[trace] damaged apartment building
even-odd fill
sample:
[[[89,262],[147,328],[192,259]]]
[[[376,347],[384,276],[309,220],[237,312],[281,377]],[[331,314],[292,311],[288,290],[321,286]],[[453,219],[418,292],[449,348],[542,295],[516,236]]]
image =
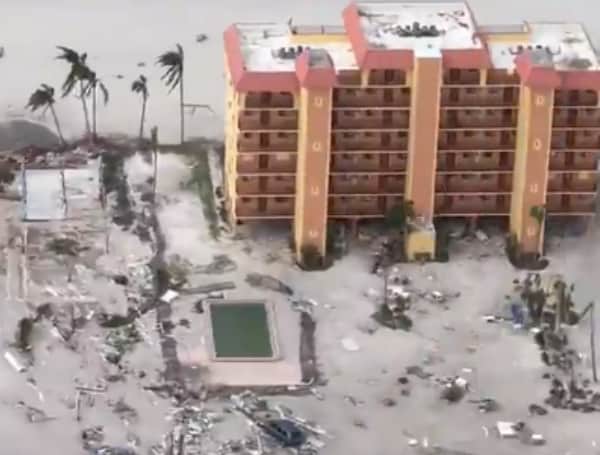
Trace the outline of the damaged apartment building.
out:
[[[325,255],[328,220],[339,220],[355,225],[359,220],[383,218],[393,207],[411,201],[415,220],[405,243],[407,258],[435,256],[435,220],[449,217],[508,219],[511,233],[523,253],[538,253],[542,249],[544,217],[591,217],[595,211],[597,160],[600,143],[600,63],[583,25],[572,23],[523,23],[511,25],[478,25],[468,5],[462,2],[410,2],[358,3],[343,9],[341,26],[296,26],[289,24],[232,24],[224,33],[227,78],[225,196],[231,223],[277,220],[291,221],[297,256],[305,245],[314,245]]]

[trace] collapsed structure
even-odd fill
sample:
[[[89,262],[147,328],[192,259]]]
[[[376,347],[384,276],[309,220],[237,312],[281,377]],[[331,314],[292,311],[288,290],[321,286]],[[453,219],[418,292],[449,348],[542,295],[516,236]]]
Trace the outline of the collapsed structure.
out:
[[[300,260],[303,248],[310,245],[325,255],[328,219],[356,222],[362,219],[383,218],[393,207],[411,202],[414,219],[405,244],[408,258],[435,256],[435,217],[509,217],[512,237],[519,252],[536,254],[542,250],[545,216],[590,216],[594,213],[598,148],[600,144],[600,63],[582,24],[530,23],[498,26],[478,26],[466,2],[390,3],[352,3],[343,12],[343,26],[299,26],[272,24],[233,24],[224,33],[227,78],[225,196],[231,222],[292,220],[296,252]]]

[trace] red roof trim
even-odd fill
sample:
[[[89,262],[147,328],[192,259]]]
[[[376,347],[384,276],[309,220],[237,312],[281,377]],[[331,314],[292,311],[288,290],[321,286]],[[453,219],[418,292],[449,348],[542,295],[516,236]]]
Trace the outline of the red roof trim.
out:
[[[342,16],[346,32],[354,53],[355,59],[359,67],[363,68],[367,57],[367,53],[369,49],[369,45],[362,31],[358,6],[354,3],[352,3],[344,9],[342,13]]]
[[[235,25],[231,25],[224,31],[224,43],[227,62],[230,74],[234,85],[237,85],[243,76],[245,69],[244,62],[241,50],[241,41],[237,29]]]
[[[310,51],[306,51],[296,58],[296,75],[301,86],[314,89],[330,89],[336,84],[337,78],[335,68],[331,65],[320,68],[310,68]]]

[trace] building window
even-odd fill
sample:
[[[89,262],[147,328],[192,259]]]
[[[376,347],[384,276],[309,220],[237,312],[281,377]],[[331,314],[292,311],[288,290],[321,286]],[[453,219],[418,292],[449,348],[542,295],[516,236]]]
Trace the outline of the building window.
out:
[[[485,152],[484,154],[483,152],[483,157],[489,159],[493,157],[493,153],[489,152]]]
[[[244,204],[246,204],[250,203],[251,199],[246,197],[243,197],[242,196],[241,201]]]
[[[281,204],[286,202],[286,198],[279,197],[275,197],[274,200],[275,203]]]
[[[373,155],[369,154],[365,154],[364,153],[363,158],[367,160],[372,160],[374,158]]]
[[[243,133],[243,138],[248,139],[250,139],[252,137],[252,133]]]

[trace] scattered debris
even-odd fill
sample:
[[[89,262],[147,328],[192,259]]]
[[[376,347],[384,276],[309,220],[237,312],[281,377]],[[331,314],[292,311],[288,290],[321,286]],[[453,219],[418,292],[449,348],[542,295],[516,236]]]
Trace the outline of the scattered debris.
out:
[[[441,394],[441,398],[448,401],[450,403],[455,403],[461,400],[469,389],[468,381],[461,377],[456,377],[447,379],[443,382],[443,386]]]
[[[102,444],[105,438],[104,428],[101,426],[92,426],[94,427],[85,428],[81,433],[81,437],[84,449],[86,450],[95,449],[99,448]]]
[[[164,303],[165,303],[169,304],[179,296],[178,292],[171,289],[168,289],[160,298],[160,300]]]
[[[120,285],[127,286],[129,282],[128,276],[120,274],[122,275],[117,275],[113,276],[113,280],[115,283]]]
[[[9,351],[5,351],[4,356],[4,357],[14,370],[20,373],[25,372],[27,369],[22,361],[18,359],[16,355]]]
[[[500,405],[496,400],[489,398],[483,398],[485,399],[473,400],[469,400],[470,403],[478,404],[478,409],[483,413],[495,412],[500,409]]]
[[[535,404],[531,404],[528,408],[530,415],[534,415],[541,416],[548,414],[548,413],[547,409],[539,405]]]
[[[281,281],[271,276],[263,274],[257,273],[249,273],[246,277],[246,281],[250,286],[262,288],[285,294],[290,296],[294,294],[293,290],[287,285]]]
[[[202,33],[196,35],[196,41],[197,43],[201,43],[207,40],[209,35]]]
[[[18,401],[16,406],[19,408],[24,408],[27,419],[30,423],[38,423],[56,419],[53,417],[49,417],[43,410],[27,405],[22,401]]]
[[[118,364],[125,353],[133,350],[135,344],[143,340],[141,335],[135,324],[130,324],[117,328],[111,329],[106,336],[105,341],[105,349],[104,356],[107,361],[114,364]]]
[[[360,351],[360,347],[353,338],[346,337],[341,340],[342,347],[347,351],[352,352]]]
[[[235,282],[230,281],[221,282],[200,286],[187,288],[183,288],[179,290],[180,294],[184,295],[203,294],[209,294],[218,291],[231,290],[236,288]]]
[[[397,401],[391,398],[385,398],[382,400],[382,404],[386,407],[392,407],[397,405]]]
[[[113,405],[113,412],[117,414],[124,421],[129,423],[133,423],[137,421],[139,417],[137,411],[126,403],[122,397]]]
[[[414,366],[408,366],[405,371],[407,375],[412,375],[416,376],[421,379],[428,379],[434,375],[432,374],[424,371],[423,368],[417,365],[412,365]]]
[[[194,268],[194,272],[205,274],[221,274],[231,272],[237,270],[237,264],[226,255],[221,254],[213,256],[213,260],[210,264],[203,266],[198,266]]]

